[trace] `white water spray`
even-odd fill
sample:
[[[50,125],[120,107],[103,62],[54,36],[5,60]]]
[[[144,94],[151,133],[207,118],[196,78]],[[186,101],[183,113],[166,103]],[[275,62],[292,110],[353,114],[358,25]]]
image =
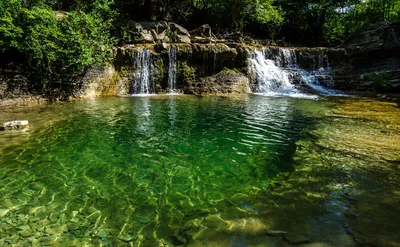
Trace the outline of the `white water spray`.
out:
[[[178,93],[176,86],[177,76],[177,51],[176,47],[172,46],[169,46],[168,49],[169,62],[168,79],[168,85],[167,92],[170,94],[174,94]]]
[[[316,70],[309,72],[299,67],[295,50],[283,48],[266,48],[261,51],[259,50],[250,51],[251,56],[250,60],[252,68],[256,77],[255,93],[271,95],[288,95],[296,97],[296,95],[302,95],[293,82],[296,80],[312,89],[322,95],[339,95],[334,90],[327,88],[320,83],[319,79],[324,79],[325,86],[333,87],[333,81],[330,75],[329,61],[327,67],[324,66],[324,55],[322,51],[318,56],[315,64]]]
[[[265,50],[263,51],[255,50],[253,54],[253,58],[251,58],[251,62],[254,67],[254,71],[256,75],[257,82],[256,93],[267,93],[271,92],[278,93],[293,93],[297,91],[294,87],[294,85],[290,83],[289,74],[285,71],[279,68],[275,63],[275,61],[265,58]]]
[[[152,73],[152,65],[151,60],[152,60],[150,51],[146,49],[142,49],[133,52],[133,57],[135,72],[135,78],[133,83],[131,87],[131,93],[134,95],[149,95],[155,93],[154,87],[154,83]]]

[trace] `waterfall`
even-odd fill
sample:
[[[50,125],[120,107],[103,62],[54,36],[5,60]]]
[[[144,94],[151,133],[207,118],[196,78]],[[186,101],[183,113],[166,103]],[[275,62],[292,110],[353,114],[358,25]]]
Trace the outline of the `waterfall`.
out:
[[[177,48],[172,45],[168,47],[169,64],[168,77],[168,85],[167,92],[170,94],[174,94],[178,93],[176,86],[177,76]]]
[[[268,50],[258,51],[260,50],[255,50],[253,54],[253,58],[251,58],[251,62],[254,67],[257,82],[256,91],[258,93],[289,93],[297,91],[291,83],[289,79],[289,74],[284,70],[277,66],[276,63],[281,64],[282,60],[273,60],[265,58],[267,54]]]
[[[301,94],[295,83],[305,85],[319,93],[325,95],[339,95],[333,90],[326,87],[333,87],[333,80],[330,74],[329,62],[322,50],[318,55],[314,64],[314,70],[310,71],[301,69],[297,61],[296,51],[292,49],[280,48],[265,48],[261,50],[250,51],[250,71],[253,71],[256,78],[255,93],[268,94],[281,94],[288,95]],[[319,81],[323,79],[324,85]]]
[[[131,93],[135,95],[149,95],[155,93],[154,84],[152,73],[152,57],[150,51],[147,49],[142,49],[133,52],[133,59],[135,72],[135,76],[133,84],[131,86]]]

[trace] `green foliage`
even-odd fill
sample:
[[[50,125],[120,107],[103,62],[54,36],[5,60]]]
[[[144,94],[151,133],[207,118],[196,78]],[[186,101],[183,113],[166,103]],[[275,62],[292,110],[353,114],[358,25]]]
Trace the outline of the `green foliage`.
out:
[[[23,36],[23,31],[21,27],[17,22],[15,18],[21,10],[21,2],[18,0],[5,0],[0,2],[0,50],[4,51],[10,48],[19,47],[19,40],[21,40]]]
[[[189,81],[194,81],[192,80],[196,79],[196,70],[195,68],[188,65],[186,61],[182,62],[178,62],[178,74],[181,75],[183,81],[187,82]]]
[[[117,34],[118,43],[121,45],[132,43],[139,40],[141,36],[140,31],[134,21],[121,19],[117,24],[118,27]]]
[[[173,42],[175,42],[177,40],[178,36],[177,30],[174,30],[174,31],[170,29],[167,29],[166,32],[166,36]]]
[[[329,12],[324,28],[325,32],[325,37],[327,40],[338,41],[342,42],[351,35],[356,35],[357,33],[366,29],[370,29],[374,24],[386,21],[395,21],[400,19],[400,0],[367,0],[363,1],[353,0],[346,0],[340,5]]]
[[[54,11],[48,6],[46,1],[29,1],[26,6],[21,5],[21,1],[17,0],[6,0],[0,3],[0,49],[4,51],[12,48],[24,54],[33,68],[37,70],[41,77],[44,86],[50,79],[54,80],[58,76],[66,74],[70,76],[81,72],[86,68],[100,64],[106,61],[107,58],[114,41],[110,34],[113,14],[109,5],[106,1],[101,0],[95,1],[96,7],[91,8],[90,12],[86,13],[82,11],[74,11],[67,13]]]
[[[385,72],[378,72],[370,74],[369,74],[364,77],[364,79],[368,81],[372,81],[372,86],[374,91],[376,92],[380,92],[383,90],[390,84],[388,80],[389,78],[388,74]]]

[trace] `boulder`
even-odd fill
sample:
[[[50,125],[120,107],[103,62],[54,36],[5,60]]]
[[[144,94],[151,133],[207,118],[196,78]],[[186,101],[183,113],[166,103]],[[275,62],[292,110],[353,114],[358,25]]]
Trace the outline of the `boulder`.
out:
[[[168,23],[164,21],[165,22],[141,22],[136,24],[136,28],[138,33],[140,37],[138,41],[146,43],[155,43],[153,42],[162,43],[168,43],[172,42],[185,43],[191,43],[190,37],[190,33],[186,29],[181,26],[177,24],[172,22]]]
[[[195,29],[190,32],[191,37],[191,41],[195,43],[209,43],[217,40],[217,38],[212,32],[211,27],[207,24],[205,24]]]
[[[172,33],[174,34],[173,41],[180,43],[186,43],[190,44],[191,42],[191,36],[189,32],[186,29],[179,25],[175,23],[169,23],[169,28],[171,32]]]
[[[234,32],[232,33],[228,33],[223,36],[224,39],[230,42],[237,42],[242,43],[244,41],[244,37],[242,33],[240,32]]]
[[[154,43],[154,39],[153,35],[151,31],[151,29],[147,29],[140,23],[136,23],[135,27],[137,32],[139,33],[139,37],[138,41],[140,42],[147,43]]]
[[[0,130],[4,130],[19,129],[27,128],[29,126],[29,122],[26,120],[14,120],[16,121],[12,121],[4,123],[3,122],[3,126],[0,126]]]
[[[400,49],[400,23],[382,22],[378,23],[370,29],[366,31],[358,33],[349,39],[346,43],[347,44],[346,51],[349,55],[353,55],[367,52],[376,51],[388,50],[393,49]]]

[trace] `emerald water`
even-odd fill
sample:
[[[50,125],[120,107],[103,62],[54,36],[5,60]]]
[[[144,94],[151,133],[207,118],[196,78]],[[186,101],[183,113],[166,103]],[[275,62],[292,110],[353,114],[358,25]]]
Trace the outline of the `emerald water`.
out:
[[[266,246],[288,246],[302,244],[313,246],[400,246],[397,222],[400,218],[400,111],[397,105],[365,99],[353,99],[321,98],[317,100],[250,95],[237,97],[199,97],[183,96],[168,96],[115,98],[101,98],[16,110],[3,110],[0,120],[28,119],[31,123],[29,130],[0,132],[0,246]]]

